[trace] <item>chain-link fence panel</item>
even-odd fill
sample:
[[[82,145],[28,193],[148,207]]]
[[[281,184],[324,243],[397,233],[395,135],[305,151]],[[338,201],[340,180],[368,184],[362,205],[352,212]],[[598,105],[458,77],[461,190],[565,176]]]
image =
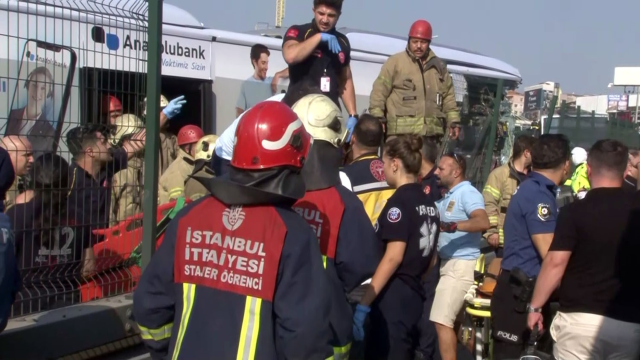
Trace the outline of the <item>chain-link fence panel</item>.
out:
[[[141,221],[121,222],[128,217],[141,212],[144,134],[143,104],[146,91],[146,52],[147,40],[147,0],[79,1],[45,0],[39,1],[0,1],[0,74],[2,90],[0,94],[0,116],[1,146],[9,152],[17,179],[7,191],[5,213],[10,218],[16,241],[16,253],[23,284],[12,309],[14,317],[130,292],[140,271],[127,260],[141,239]]]

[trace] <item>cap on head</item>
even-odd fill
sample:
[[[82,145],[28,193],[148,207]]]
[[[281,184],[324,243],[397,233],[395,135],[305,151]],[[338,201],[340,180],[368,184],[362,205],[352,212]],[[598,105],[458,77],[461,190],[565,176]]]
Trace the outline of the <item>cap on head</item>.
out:
[[[193,125],[185,125],[179,130],[177,137],[177,144],[180,146],[196,143],[204,136],[204,133],[200,127]]]
[[[235,134],[233,155],[231,161],[232,166],[239,169],[256,170],[287,166],[301,169],[307,156],[313,140],[294,111],[284,103],[273,101],[263,101],[245,112],[240,118]]]
[[[116,145],[120,142],[123,137],[127,136],[132,135],[144,128],[144,124],[140,118],[133,114],[124,114],[116,117],[114,124],[116,128],[115,133],[110,139],[112,144]]]
[[[329,142],[335,147],[339,147],[344,141],[347,134],[347,130],[345,121],[339,108],[329,97],[319,94],[311,94],[305,96],[295,103],[292,108],[304,125],[307,132],[316,140],[321,140]]]
[[[427,21],[422,19],[414,22],[411,27],[409,33],[409,38],[415,38],[422,39],[430,41],[432,40],[432,33],[433,33],[431,24]]]
[[[576,147],[571,151],[572,157],[572,161],[575,166],[577,166],[587,161],[588,154],[586,150],[584,148],[580,147]]]
[[[123,108],[121,103],[119,99],[114,96],[110,95],[107,95],[103,97],[101,112],[106,113],[110,113],[116,111],[122,111]]]
[[[217,135],[205,135],[197,142],[196,146],[196,150],[195,159],[211,160],[212,158],[215,147],[218,137]]]

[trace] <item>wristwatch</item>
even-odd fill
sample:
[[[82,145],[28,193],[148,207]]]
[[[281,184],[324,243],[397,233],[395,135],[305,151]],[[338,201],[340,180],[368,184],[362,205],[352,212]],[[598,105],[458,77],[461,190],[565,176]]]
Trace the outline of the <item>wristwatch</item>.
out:
[[[531,304],[528,304],[527,307],[527,313],[541,313],[542,309],[543,308],[537,308],[531,307]]]
[[[357,119],[359,119],[359,115],[357,114],[349,114],[349,117],[353,117]]]

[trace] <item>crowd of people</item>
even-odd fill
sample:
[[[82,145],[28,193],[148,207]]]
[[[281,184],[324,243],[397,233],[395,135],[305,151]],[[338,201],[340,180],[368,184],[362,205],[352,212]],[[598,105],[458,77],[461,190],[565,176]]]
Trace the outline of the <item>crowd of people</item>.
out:
[[[489,245],[497,257],[488,265],[482,290],[491,296],[493,359],[518,359],[534,333],[541,333],[539,347],[560,359],[637,359],[640,354],[640,291],[633,276],[632,256],[640,250],[640,197],[637,183],[640,155],[617,140],[599,140],[589,149],[572,148],[564,134],[516,137],[510,161],[492,171],[481,192],[468,181],[468,156],[442,150],[460,136],[460,116],[447,66],[431,51],[432,25],[421,19],[411,26],[406,50],[389,58],[373,86],[368,113],[357,115],[348,38],[334,29],[342,11],[342,0],[314,0],[314,21],[289,28],[283,40],[283,55],[289,67],[268,79],[268,50],[255,45],[251,52],[255,83],[271,87],[260,95],[251,86],[244,87],[237,105],[237,117],[221,135],[205,135],[199,126],[184,125],[176,136],[161,130],[158,204],[185,198],[194,200],[177,213],[166,229],[164,239],[141,278],[134,293],[133,315],[153,359],[197,359],[207,357],[249,359],[456,359],[459,355],[458,332],[468,291],[478,280],[477,263]],[[76,285],[95,274],[95,229],[108,227],[142,211],[144,175],[145,122],[134,114],[124,114],[118,98],[105,97],[107,126],[84,125],[67,132],[66,143],[74,159],[70,164],[57,155],[47,154],[34,158],[27,138],[7,136],[0,142],[0,189],[8,193],[0,221],[5,270],[1,285],[3,310],[11,305],[42,310],[77,302],[63,284]],[[182,96],[169,101],[162,96],[159,124],[162,130],[187,101]],[[275,94],[279,77],[291,79],[286,93]],[[552,321],[549,303],[561,304]],[[22,185],[14,181],[16,175],[28,180]],[[343,118],[340,98],[349,115]],[[561,191],[569,187],[568,201]]]

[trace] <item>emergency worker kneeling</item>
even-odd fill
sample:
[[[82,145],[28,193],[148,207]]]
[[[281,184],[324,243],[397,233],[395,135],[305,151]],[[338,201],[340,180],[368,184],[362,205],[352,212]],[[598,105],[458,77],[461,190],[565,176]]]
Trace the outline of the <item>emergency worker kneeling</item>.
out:
[[[228,179],[217,178],[203,179],[203,184],[212,195],[203,197],[182,210],[169,225],[164,240],[145,271],[134,294],[134,316],[139,325],[142,337],[154,359],[301,359],[327,359],[333,352],[330,345],[331,331],[329,322],[330,302],[328,285],[316,236],[309,225],[290,207],[306,193],[300,171],[309,151],[311,138],[294,112],[281,102],[262,102],[250,109],[238,124],[236,151],[233,156]]]
[[[377,239],[375,231],[361,201],[355,194],[341,185],[340,172],[341,156],[340,149],[348,133],[345,122],[338,107],[329,97],[318,94],[311,94],[300,99],[292,107],[314,140],[310,153],[302,171],[307,191],[304,197],[295,204],[294,208],[309,224],[316,233],[330,285],[332,301],[330,320],[334,336],[332,340],[335,359],[348,359],[353,333],[353,310],[347,299],[347,294],[373,275],[382,257],[383,246]]]

